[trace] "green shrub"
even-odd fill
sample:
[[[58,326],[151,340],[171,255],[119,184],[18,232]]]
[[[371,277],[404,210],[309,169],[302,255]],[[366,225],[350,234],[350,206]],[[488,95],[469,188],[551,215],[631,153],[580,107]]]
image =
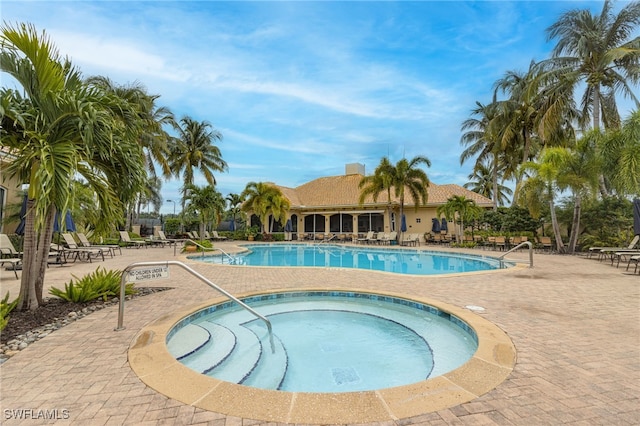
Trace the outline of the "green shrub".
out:
[[[120,290],[122,271],[108,271],[99,267],[93,273],[86,275],[80,279],[74,275],[72,275],[76,282],[72,279],[69,283],[65,283],[65,289],[63,290],[53,287],[48,291],[54,296],[69,302],[82,303],[101,298],[106,301],[110,297],[117,296],[120,294]],[[125,288],[125,294],[130,295],[136,292],[133,283],[128,283]]]
[[[18,302],[17,297],[13,302],[9,303],[9,291],[6,295],[0,302],[0,330],[4,329],[8,323],[9,319],[9,315],[13,309],[17,306]]]

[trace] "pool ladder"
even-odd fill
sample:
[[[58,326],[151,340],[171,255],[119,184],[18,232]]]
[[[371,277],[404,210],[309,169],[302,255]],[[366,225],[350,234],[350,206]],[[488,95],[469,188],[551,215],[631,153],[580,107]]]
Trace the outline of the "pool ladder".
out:
[[[529,247],[529,268],[533,268],[533,245],[532,243],[528,241],[524,241],[498,257],[498,259],[500,262],[500,268],[503,269],[504,267],[504,258],[506,255],[511,253],[520,248],[525,246],[525,245]]]
[[[266,324],[268,330],[271,349],[273,354],[275,351],[275,346],[273,338],[272,324],[269,319],[260,314],[252,308],[231,294],[202,275],[182,262],[176,261],[149,261],[145,262],[136,262],[128,265],[122,272],[120,291],[118,322],[115,331],[123,330],[124,311],[125,293],[126,285],[129,272],[135,269],[152,266],[164,266],[168,267],[172,265],[180,267],[203,282],[224,295],[261,320]]]

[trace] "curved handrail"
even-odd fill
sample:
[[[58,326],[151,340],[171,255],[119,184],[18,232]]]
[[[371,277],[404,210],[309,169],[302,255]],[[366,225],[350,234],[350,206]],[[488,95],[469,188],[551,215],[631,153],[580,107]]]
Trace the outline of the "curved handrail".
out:
[[[526,245],[529,247],[529,268],[533,268],[533,245],[532,243],[528,241],[524,241],[519,244],[513,248],[506,252],[497,258],[501,261],[501,265],[505,256]]]
[[[128,265],[122,272],[120,291],[119,309],[118,316],[118,323],[115,331],[123,330],[124,305],[126,284],[128,273],[134,269],[139,267],[152,266],[167,266],[174,265],[182,268],[214,289],[226,296],[257,317],[265,322],[269,333],[270,341],[272,352],[275,352],[275,347],[273,339],[272,326],[270,320],[257,312],[252,308],[196,271],[182,262],[176,261],[148,261],[144,262],[136,262]]]

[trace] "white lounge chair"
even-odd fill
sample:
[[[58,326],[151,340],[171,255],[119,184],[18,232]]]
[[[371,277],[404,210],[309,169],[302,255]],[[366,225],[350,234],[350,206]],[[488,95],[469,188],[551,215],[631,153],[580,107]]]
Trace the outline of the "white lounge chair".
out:
[[[143,240],[134,239],[136,240],[131,239],[127,231],[119,231],[120,235],[121,241],[125,243],[126,247],[130,247],[133,246],[137,248],[143,247],[147,247],[147,242]]]
[[[608,254],[614,253],[617,251],[628,250],[632,250],[640,240],[640,235],[635,235],[627,247],[590,247],[589,250],[588,258],[590,258],[594,252],[599,254],[598,259],[600,260]]]
[[[106,249],[110,256],[113,257],[115,256],[115,252],[117,249],[121,255],[122,253],[120,245],[114,244],[105,244],[95,245],[90,242],[84,233],[77,232],[76,235],[80,241],[81,247],[88,248],[93,248]]]

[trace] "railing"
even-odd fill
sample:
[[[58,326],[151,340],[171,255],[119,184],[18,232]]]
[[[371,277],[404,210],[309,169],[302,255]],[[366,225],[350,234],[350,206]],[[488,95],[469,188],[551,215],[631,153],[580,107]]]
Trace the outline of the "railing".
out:
[[[182,240],[182,242],[190,242],[196,246],[201,248],[202,250],[202,257],[204,257],[205,251],[211,251],[218,250],[220,249],[210,247],[206,247],[191,239],[184,239],[186,240]],[[174,257],[176,254],[176,249],[177,243],[174,247]]]
[[[234,264],[236,261],[236,259],[232,256],[223,250],[219,248],[214,248],[214,250],[216,250],[220,251],[223,255],[229,259],[230,265],[233,261]]]
[[[503,260],[505,256],[526,245],[529,247],[529,268],[533,268],[533,245],[532,243],[528,241],[524,241],[506,252],[497,258],[500,260],[501,268],[503,264]]]
[[[124,310],[125,292],[128,273],[137,268],[151,266],[167,266],[174,265],[182,268],[211,287],[229,298],[258,318],[265,322],[268,330],[272,352],[275,352],[275,347],[273,339],[272,326],[271,322],[265,317],[243,302],[205,277],[182,262],[176,261],[151,261],[147,262],[138,262],[130,264],[122,271],[119,306],[118,323],[115,331],[123,330]]]

